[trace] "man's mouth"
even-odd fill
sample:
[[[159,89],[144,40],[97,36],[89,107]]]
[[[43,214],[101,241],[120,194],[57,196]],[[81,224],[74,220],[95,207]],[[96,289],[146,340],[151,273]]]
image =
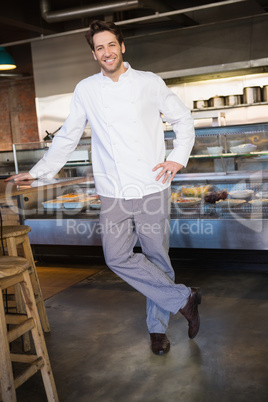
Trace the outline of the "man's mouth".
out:
[[[104,62],[110,64],[111,63],[116,59],[112,58],[114,59],[108,59],[104,60]]]

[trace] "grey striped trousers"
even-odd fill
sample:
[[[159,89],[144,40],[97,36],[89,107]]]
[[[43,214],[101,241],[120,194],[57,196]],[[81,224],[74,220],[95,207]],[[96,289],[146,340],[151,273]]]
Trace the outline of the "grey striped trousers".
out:
[[[161,192],[151,194],[139,199],[118,199],[100,196],[101,202],[100,225],[102,236],[103,249],[106,263],[111,270],[134,288],[147,297],[147,325],[149,333],[165,333],[169,323],[170,312],[176,314],[180,308],[184,307],[190,294],[190,289],[184,285],[174,283],[174,271],[171,265],[168,253],[170,229],[169,222],[170,200],[170,189],[166,189]],[[138,240],[143,253],[134,253],[133,249]]]

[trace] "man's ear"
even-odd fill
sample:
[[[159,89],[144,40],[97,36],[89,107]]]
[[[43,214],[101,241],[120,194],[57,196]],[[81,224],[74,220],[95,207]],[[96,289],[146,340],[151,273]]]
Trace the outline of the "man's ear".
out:
[[[121,47],[122,54],[126,53],[125,52],[125,46],[124,42],[122,42]]]
[[[97,61],[97,59],[94,51],[92,51],[93,56],[96,61]]]

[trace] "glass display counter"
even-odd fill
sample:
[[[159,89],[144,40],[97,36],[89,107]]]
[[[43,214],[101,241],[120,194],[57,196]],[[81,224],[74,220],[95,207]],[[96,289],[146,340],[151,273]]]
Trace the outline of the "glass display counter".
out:
[[[268,250],[268,123],[260,124],[213,127],[196,129],[196,141],[188,165],[175,178],[172,183],[170,246],[176,248],[232,249]],[[32,231],[30,235],[32,244],[67,245],[75,245],[84,246],[101,244],[101,233],[98,225],[100,205],[97,201],[93,180],[69,188],[57,189],[37,196],[23,197],[24,222],[32,227]],[[174,135],[173,131],[166,131],[165,135],[167,155],[172,150]],[[83,202],[69,204],[61,202],[63,196],[78,195]],[[92,172],[90,159],[85,161],[87,172]],[[64,169],[69,175],[73,173],[68,162]],[[78,165],[81,161],[76,161],[76,174]]]
[[[74,151],[71,155],[68,161],[61,171],[59,172],[58,176],[63,177],[74,177],[85,176],[92,173],[91,162],[91,137],[85,137],[80,140],[78,145]],[[35,142],[29,143],[17,143],[13,144],[13,150],[15,169],[16,173],[28,172],[43,156],[47,151],[52,141],[48,139],[48,141]]]
[[[177,175],[172,184],[171,217],[171,247],[207,248],[226,249],[260,249],[267,250],[268,244],[268,124],[230,126],[204,128],[196,130],[196,141],[187,168]],[[168,132],[170,145],[175,133]]]

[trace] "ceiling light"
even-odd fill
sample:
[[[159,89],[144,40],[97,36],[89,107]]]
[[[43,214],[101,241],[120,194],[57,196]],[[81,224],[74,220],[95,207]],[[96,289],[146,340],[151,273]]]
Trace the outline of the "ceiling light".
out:
[[[0,47],[0,70],[8,70],[15,69],[16,67],[16,66],[13,59],[9,53],[7,52],[6,51],[4,47]]]

